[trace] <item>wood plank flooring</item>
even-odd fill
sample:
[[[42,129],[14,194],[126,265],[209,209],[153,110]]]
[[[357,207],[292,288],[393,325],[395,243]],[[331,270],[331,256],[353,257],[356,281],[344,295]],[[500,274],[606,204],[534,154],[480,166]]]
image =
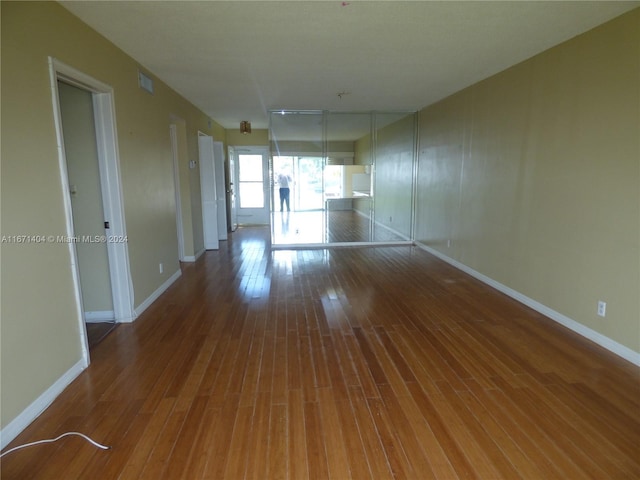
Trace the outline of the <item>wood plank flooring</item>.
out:
[[[218,252],[208,252],[194,264],[184,265],[183,276],[132,325],[121,325],[91,352],[92,365],[9,447],[75,430],[113,447],[108,451],[98,450],[77,437],[21,450],[2,459],[2,479],[583,479],[640,479],[640,390],[639,369],[414,247],[345,248],[329,250],[269,251],[268,229],[246,228],[234,233]]]

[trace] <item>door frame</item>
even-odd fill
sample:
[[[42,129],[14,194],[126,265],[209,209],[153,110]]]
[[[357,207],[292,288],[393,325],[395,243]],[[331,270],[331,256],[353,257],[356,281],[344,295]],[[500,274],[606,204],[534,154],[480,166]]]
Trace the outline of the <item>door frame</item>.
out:
[[[182,206],[180,182],[178,144],[177,130],[178,126],[176,122],[181,121],[176,119],[169,125],[171,145],[173,161],[174,187],[175,191],[176,213],[177,236],[178,244],[178,255],[179,261],[184,262],[186,261],[184,232],[183,227]]]
[[[68,177],[58,90],[58,81],[60,80],[92,93],[94,112],[101,190],[105,220],[109,222],[109,236],[115,241],[106,240],[109,262],[109,272],[111,279],[115,321],[119,323],[132,322],[136,317],[133,304],[133,288],[130,269],[120,172],[114,99],[112,87],[50,56],[49,58],[50,83],[59,162],[61,186],[64,194],[65,226],[67,238],[72,238],[74,234],[73,219]],[[75,293],[76,309],[80,330],[83,363],[89,365],[89,352],[75,243],[67,241],[72,265],[72,277]]]
[[[270,154],[269,147],[265,146],[234,146],[235,158],[235,170],[234,174],[237,185],[236,186],[235,205],[237,216],[243,216],[243,210],[249,212],[244,216],[259,217],[260,222],[255,222],[239,223],[242,225],[270,225],[271,209],[271,197],[270,174],[269,170],[270,166]],[[242,209],[240,205],[240,160],[240,155],[262,155],[262,160],[263,176],[262,180],[263,190],[263,206],[261,209],[255,208],[246,208]],[[259,213],[253,213],[249,211],[254,211]]]

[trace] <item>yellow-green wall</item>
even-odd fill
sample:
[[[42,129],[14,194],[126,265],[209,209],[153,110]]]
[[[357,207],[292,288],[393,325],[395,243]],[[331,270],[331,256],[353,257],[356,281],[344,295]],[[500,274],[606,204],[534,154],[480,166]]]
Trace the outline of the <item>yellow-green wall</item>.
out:
[[[138,88],[138,64],[55,2],[1,2],[1,9],[1,98],[2,112],[1,135],[1,235],[62,235],[66,233],[64,207],[53,114],[48,61],[49,55],[113,87],[126,226],[135,307],[139,306],[179,270],[173,171],[169,126],[174,118],[183,119],[186,145],[181,147],[188,160],[198,160],[197,132],[201,131],[213,136],[216,141],[225,141],[225,130],[157,79],[153,96]],[[4,243],[2,247],[1,392],[1,424],[3,428],[81,360],[81,340],[68,245],[51,243],[20,245]],[[181,180],[182,193],[192,206],[190,251],[196,252],[202,248],[202,226],[198,169],[180,170],[190,178]],[[164,274],[159,274],[159,263],[164,263]]]
[[[458,262],[631,349],[640,353],[640,111],[640,9],[635,10],[460,92],[420,112],[419,163],[416,239]],[[597,317],[597,301],[607,301],[607,318]]]

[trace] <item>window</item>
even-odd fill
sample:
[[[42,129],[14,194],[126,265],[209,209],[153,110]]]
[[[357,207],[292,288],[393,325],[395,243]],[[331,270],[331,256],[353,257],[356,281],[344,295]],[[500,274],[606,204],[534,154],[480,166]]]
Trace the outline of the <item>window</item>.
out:
[[[240,154],[238,158],[239,166],[239,194],[240,208],[264,208],[264,203],[263,165],[263,159],[262,155]]]

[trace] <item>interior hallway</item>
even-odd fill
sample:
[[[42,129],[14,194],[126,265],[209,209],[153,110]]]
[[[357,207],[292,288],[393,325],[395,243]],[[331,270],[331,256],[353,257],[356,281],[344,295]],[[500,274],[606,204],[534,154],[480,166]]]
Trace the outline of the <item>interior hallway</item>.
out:
[[[24,449],[2,459],[2,478],[196,479],[303,478],[518,479],[639,478],[640,408],[638,368],[414,247],[342,248],[327,250],[269,251],[269,228],[244,228],[193,264],[184,264],[182,277],[133,324],[121,325],[92,351],[92,363],[37,420],[9,446],[59,435],[72,429],[113,447],[108,452],[96,449],[79,438],[66,438],[57,443]]]

